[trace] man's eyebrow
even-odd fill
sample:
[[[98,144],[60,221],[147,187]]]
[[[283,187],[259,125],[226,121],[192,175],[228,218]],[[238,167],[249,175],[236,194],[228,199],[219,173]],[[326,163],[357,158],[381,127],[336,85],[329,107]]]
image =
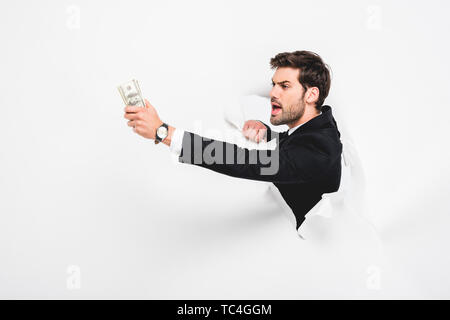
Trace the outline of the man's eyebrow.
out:
[[[277,84],[290,83],[290,81],[286,80],[282,81],[277,83]],[[274,83],[273,79],[272,78],[272,83]]]

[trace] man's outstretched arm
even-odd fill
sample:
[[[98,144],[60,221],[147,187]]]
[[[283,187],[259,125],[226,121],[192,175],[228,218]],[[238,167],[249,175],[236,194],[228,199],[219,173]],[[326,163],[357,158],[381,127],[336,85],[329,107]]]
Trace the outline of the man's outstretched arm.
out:
[[[312,141],[306,145],[299,145],[293,144],[288,148],[284,148],[283,152],[279,152],[278,142],[275,150],[252,150],[238,147],[237,145],[202,137],[196,134],[169,126],[168,135],[162,142],[170,147],[173,152],[179,155],[179,162],[196,165],[227,175],[239,178],[280,183],[293,183],[306,182],[325,172],[336,160],[328,156],[324,151],[310,146],[316,144]],[[135,132],[146,138],[155,139],[156,129],[163,123],[150,103],[146,100],[146,108],[127,106],[125,118],[130,120],[127,125],[134,127]],[[276,132],[271,134],[277,136]],[[319,141],[316,145],[320,145]]]
[[[277,133],[273,133],[277,143],[275,150],[262,150],[242,148],[234,144],[207,138],[184,130],[183,135],[181,153],[178,158],[180,162],[199,166],[219,173],[238,178],[278,183],[302,183],[310,181],[325,173],[337,160],[315,147],[321,145],[320,141],[311,141],[316,138],[312,138],[307,144],[293,141],[280,152],[279,145],[279,139]]]

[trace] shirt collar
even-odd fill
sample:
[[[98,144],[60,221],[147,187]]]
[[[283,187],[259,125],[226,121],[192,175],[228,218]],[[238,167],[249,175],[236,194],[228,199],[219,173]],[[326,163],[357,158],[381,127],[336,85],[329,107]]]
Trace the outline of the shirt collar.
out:
[[[307,123],[306,121],[305,123],[303,123],[295,127],[289,129],[288,131],[288,135],[291,135],[293,132],[304,124]],[[322,113],[321,111],[319,115],[323,114]]]

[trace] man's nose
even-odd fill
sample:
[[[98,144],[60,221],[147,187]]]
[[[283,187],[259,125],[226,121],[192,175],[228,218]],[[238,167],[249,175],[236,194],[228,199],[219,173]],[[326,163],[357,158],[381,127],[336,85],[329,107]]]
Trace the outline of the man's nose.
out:
[[[278,93],[275,85],[271,90],[270,93],[270,98],[273,99],[278,100],[279,96],[278,98]]]

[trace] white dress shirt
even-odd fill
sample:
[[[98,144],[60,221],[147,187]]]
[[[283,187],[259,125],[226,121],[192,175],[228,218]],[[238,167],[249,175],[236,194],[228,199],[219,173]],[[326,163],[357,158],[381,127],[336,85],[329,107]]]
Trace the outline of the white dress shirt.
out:
[[[181,153],[182,147],[182,142],[185,130],[178,128],[173,131],[170,147],[170,151],[179,157]],[[289,129],[288,131],[288,135],[292,134],[294,131],[304,124],[304,123]],[[319,115],[323,114],[322,113],[321,111]]]
[[[182,147],[182,142],[184,134],[184,130],[180,128],[176,128],[173,132],[170,147],[170,151],[179,157],[181,153]]]

